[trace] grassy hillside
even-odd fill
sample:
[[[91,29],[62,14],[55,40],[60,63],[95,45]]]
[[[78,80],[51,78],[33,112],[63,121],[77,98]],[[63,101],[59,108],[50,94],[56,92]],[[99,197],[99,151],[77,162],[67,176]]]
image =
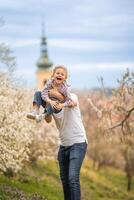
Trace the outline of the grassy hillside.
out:
[[[62,187],[59,178],[58,164],[53,161],[49,161],[45,163],[39,163],[38,165],[28,166],[22,171],[19,175],[12,179],[10,179],[0,174],[0,200],[22,200],[20,199],[27,200],[63,200]],[[106,167],[100,170],[99,172],[92,169],[91,162],[85,160],[82,170],[81,178],[82,192],[82,200],[134,200],[134,179],[133,182],[132,192],[126,192],[126,187],[127,181],[123,172],[115,169]]]

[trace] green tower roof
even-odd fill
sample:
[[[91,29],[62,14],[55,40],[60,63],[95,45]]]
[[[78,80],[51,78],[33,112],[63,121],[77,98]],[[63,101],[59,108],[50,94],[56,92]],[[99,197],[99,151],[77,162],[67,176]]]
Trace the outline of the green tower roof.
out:
[[[41,45],[41,54],[37,62],[37,67],[40,69],[46,69],[51,68],[51,67],[53,63],[50,61],[47,50],[47,44],[46,37],[44,35],[44,25],[42,22],[42,30]]]

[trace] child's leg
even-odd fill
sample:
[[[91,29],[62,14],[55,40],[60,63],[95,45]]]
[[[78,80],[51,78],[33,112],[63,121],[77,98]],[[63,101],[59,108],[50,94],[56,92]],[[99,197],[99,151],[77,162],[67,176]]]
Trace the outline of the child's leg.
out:
[[[44,102],[41,96],[41,92],[40,91],[36,91],[34,95],[33,102],[33,111],[29,113],[27,113],[27,118],[32,119],[36,119],[36,121],[40,121],[39,118],[40,118],[39,115],[39,110],[40,106],[44,107],[45,109],[46,104],[45,100]]]
[[[49,104],[46,104],[45,112],[50,115],[51,114],[60,112],[62,110],[57,110]],[[59,99],[55,97],[50,97],[51,100],[55,101],[60,103]]]
[[[39,111],[40,106],[42,106],[44,109],[46,106],[46,102],[42,99],[41,95],[41,91],[36,91],[34,95],[33,104],[33,108],[38,111]]]
[[[44,112],[44,113],[49,114],[49,115],[54,113],[54,108],[49,104],[47,104],[45,109]]]

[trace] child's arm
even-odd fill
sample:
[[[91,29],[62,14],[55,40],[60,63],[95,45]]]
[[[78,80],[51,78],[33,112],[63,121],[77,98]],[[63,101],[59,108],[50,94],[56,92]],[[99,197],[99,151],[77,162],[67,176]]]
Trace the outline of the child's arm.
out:
[[[52,105],[52,107],[54,103],[55,104],[49,97],[49,93],[48,95],[50,89],[52,88],[52,81],[50,78],[46,83],[44,88],[42,92],[41,93],[42,99],[46,102]]]
[[[51,80],[47,80],[47,83],[46,81],[45,86],[41,93],[41,96],[44,101],[47,101],[49,97],[48,96],[48,92],[51,86]]]

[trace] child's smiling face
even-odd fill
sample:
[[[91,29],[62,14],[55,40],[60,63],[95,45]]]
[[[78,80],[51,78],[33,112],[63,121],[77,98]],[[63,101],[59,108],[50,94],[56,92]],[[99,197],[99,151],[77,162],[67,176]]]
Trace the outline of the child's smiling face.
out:
[[[61,68],[60,68],[56,69],[56,70],[53,76],[54,79],[57,84],[62,84],[67,78],[67,74],[65,70]]]

